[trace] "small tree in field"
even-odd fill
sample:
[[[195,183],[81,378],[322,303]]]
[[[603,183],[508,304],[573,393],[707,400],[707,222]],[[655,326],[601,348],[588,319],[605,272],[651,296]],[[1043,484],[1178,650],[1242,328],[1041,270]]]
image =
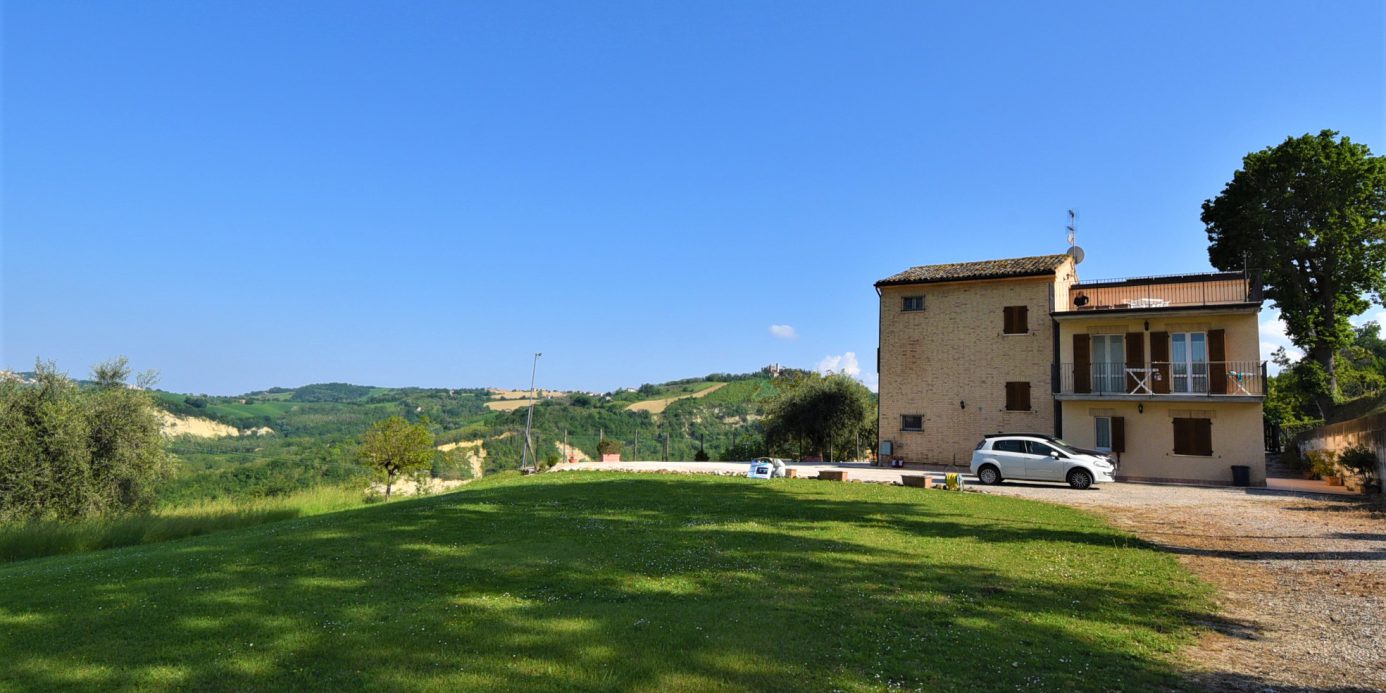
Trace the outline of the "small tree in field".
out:
[[[366,433],[361,450],[363,463],[384,473],[386,480],[385,497],[390,497],[393,484],[400,475],[430,466],[434,457],[434,436],[423,423],[411,424],[398,415],[378,422]]]

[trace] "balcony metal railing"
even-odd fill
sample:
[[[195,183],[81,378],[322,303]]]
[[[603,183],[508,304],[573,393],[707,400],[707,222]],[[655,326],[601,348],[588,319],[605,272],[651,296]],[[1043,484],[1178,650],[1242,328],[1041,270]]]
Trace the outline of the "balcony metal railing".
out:
[[[1192,307],[1228,304],[1259,303],[1262,299],[1262,288],[1259,276],[1253,273],[1230,272],[1205,274],[1101,280],[1083,282],[1070,286],[1067,305],[1061,310],[1082,312],[1089,311]]]
[[[1123,363],[1057,364],[1056,383],[1058,387],[1055,394],[1090,394],[1096,396],[1148,395],[1153,396],[1265,396],[1266,363],[1262,361],[1230,361],[1216,362],[1200,361],[1179,363],[1165,362],[1147,362],[1136,367]]]

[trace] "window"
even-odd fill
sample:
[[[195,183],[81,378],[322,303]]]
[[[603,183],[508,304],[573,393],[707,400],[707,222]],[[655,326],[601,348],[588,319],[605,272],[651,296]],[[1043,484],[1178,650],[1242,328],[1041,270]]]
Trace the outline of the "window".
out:
[[[1006,402],[1005,409],[1009,411],[1031,411],[1030,382],[1006,382]]]
[[[1111,427],[1112,422],[1111,417],[1095,417],[1095,447],[1100,451],[1108,451],[1112,450]]]
[[[1028,450],[1029,454],[1046,457],[1053,455],[1064,457],[1064,455],[1051,446],[1035,441],[1027,441]]]
[[[994,442],[992,448],[994,451],[1015,453],[1027,453],[1026,442],[1022,440],[999,440]]]
[[[1172,355],[1173,391],[1179,393],[1208,393],[1208,358],[1206,333],[1201,332],[1171,333]]]
[[[1090,354],[1092,374],[1091,384],[1093,393],[1125,393],[1125,340],[1123,335],[1115,334],[1107,335],[1099,334],[1091,336],[1091,350]]]
[[[1028,334],[1028,306],[1008,306],[1003,308],[1003,334]]]
[[[1174,418],[1173,422],[1174,438],[1174,455],[1212,456],[1211,433],[1211,420],[1206,418]]]
[[[902,310],[907,312],[920,311],[924,311],[924,296],[907,296],[903,297]]]
[[[922,415],[901,415],[901,425],[900,429],[903,431],[922,431]]]

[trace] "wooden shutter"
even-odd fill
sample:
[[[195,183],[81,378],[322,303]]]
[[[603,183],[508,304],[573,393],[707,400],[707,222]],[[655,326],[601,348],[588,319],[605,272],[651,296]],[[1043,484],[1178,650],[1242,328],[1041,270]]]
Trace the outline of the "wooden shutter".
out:
[[[1213,453],[1211,441],[1211,419],[1200,418],[1198,419],[1190,419],[1190,424],[1193,454],[1198,455],[1211,456]]]
[[[1028,306],[1015,306],[1013,309],[1013,333],[1018,334],[1024,334],[1028,333]]]
[[[1169,362],[1170,354],[1170,344],[1168,331],[1150,332],[1150,359],[1156,372],[1152,377],[1152,390],[1158,394],[1166,394],[1170,392],[1171,386],[1171,371]]]
[[[1111,435],[1111,444],[1112,452],[1117,453],[1124,453],[1125,443],[1124,417],[1110,417]]]
[[[1014,312],[1013,307],[1009,306],[1003,307],[1003,334],[1010,334],[1013,332],[1014,320]]]
[[[1073,334],[1073,392],[1078,393],[1091,393],[1090,337],[1086,334]]]
[[[1208,366],[1209,376],[1209,394],[1227,394],[1227,370],[1225,343],[1225,331],[1221,329],[1207,331],[1209,362]]]
[[[1029,411],[1031,408],[1030,395],[1030,382],[1006,382],[1006,409],[1010,411]]]
[[[1125,368],[1130,369],[1139,369],[1145,367],[1144,346],[1144,332],[1130,332],[1125,335]],[[1126,392],[1134,393],[1138,386],[1137,377],[1128,373],[1125,378]]]
[[[1191,428],[1189,425],[1190,419],[1180,418],[1173,419],[1174,454],[1181,455],[1186,455],[1190,454],[1191,445],[1190,434]]]

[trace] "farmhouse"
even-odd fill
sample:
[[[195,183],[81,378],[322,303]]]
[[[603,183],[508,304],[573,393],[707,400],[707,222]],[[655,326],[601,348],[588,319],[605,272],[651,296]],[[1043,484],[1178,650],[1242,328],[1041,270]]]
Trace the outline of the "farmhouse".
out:
[[[1243,273],[1212,273],[1081,282],[1070,254],[915,267],[878,281],[880,346],[878,352],[881,452],[917,464],[966,464],[983,434],[999,432],[1044,432],[1061,437],[1073,445],[1116,453],[1120,479],[1221,484],[1233,482],[1232,466],[1249,466],[1252,485],[1265,485],[1262,406],[1266,373],[1259,354],[1258,315],[1262,299],[1259,278]]]

